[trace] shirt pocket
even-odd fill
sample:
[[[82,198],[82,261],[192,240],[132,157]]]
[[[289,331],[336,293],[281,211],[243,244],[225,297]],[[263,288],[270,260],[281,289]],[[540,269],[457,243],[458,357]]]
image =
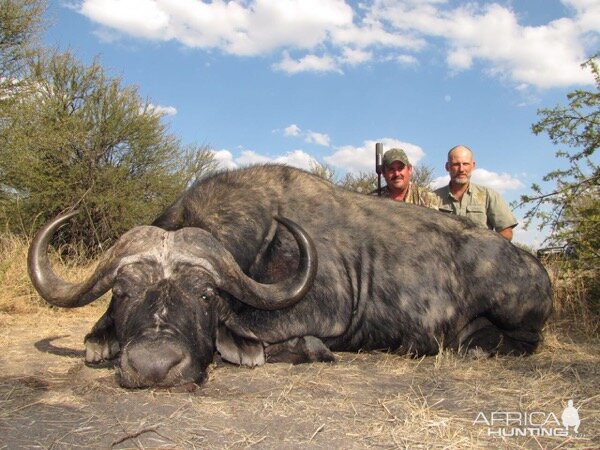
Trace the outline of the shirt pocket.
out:
[[[484,214],[485,212],[485,207],[482,205],[468,205],[466,208],[467,213],[472,213],[477,214],[479,213]]]
[[[482,227],[487,228],[487,221],[486,210],[484,205],[468,205],[466,208],[466,215],[478,225]]]

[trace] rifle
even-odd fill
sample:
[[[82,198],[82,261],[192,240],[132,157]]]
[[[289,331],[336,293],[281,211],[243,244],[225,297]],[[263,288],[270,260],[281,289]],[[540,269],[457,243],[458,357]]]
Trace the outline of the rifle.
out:
[[[381,196],[381,177],[383,170],[383,165],[382,161],[383,155],[383,143],[376,143],[375,149],[376,153],[375,152],[376,160],[376,172],[378,176],[378,185],[377,192],[378,196]]]

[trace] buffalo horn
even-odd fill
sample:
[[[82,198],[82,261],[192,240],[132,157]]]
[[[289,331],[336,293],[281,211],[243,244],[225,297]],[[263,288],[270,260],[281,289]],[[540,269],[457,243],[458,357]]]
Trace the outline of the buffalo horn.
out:
[[[294,275],[280,282],[272,284],[263,284],[257,282],[243,273],[236,264],[235,273],[226,284],[232,282],[234,286],[226,285],[221,288],[228,291],[241,301],[255,308],[267,310],[275,310],[290,306],[302,299],[311,288],[317,272],[317,253],[313,242],[309,235],[297,224],[287,218],[276,216],[275,219],[286,227],[292,234],[299,248],[299,262],[298,269]],[[238,289],[240,292],[232,292]]]
[[[72,211],[58,216],[39,230],[30,245],[28,255],[28,272],[33,285],[42,298],[51,304],[56,306],[70,308],[83,306],[92,302],[110,289],[112,285],[113,277],[106,276],[112,263],[109,257],[103,260],[90,278],[84,282],[79,284],[70,283],[57,276],[51,267],[48,256],[48,248],[49,242],[58,228],[80,211]]]

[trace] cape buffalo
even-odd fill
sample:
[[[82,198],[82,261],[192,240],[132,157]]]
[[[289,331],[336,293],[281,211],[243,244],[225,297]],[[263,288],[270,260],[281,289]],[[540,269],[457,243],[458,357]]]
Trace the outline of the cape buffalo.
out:
[[[416,355],[433,355],[443,348],[499,354],[531,354],[540,343],[542,328],[551,311],[552,293],[548,275],[537,259],[493,232],[475,227],[470,221],[430,209],[350,192],[301,170],[277,165],[266,165],[219,173],[198,181],[149,226],[137,227],[122,236],[107,253],[92,276],[81,284],[70,283],[55,275],[48,261],[47,246],[56,229],[76,213],[59,216],[40,230],[31,245],[28,261],[30,277],[41,296],[54,306],[83,307],[112,288],[111,305],[85,338],[87,363],[96,363],[119,356],[120,384],[125,387],[171,386],[201,382],[216,350],[224,360],[253,367],[268,361],[334,361],[333,351],[385,349]]]

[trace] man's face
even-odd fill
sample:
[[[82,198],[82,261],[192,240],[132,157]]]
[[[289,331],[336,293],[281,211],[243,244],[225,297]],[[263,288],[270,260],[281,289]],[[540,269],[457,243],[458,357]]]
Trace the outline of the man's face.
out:
[[[388,187],[392,190],[400,191],[402,192],[408,189],[408,187],[412,173],[412,168],[399,161],[394,161],[389,165],[384,167],[383,175],[386,181]]]
[[[471,174],[475,167],[475,163],[472,158],[472,153],[468,150],[463,148],[459,148],[452,151],[448,161],[446,164],[446,169],[449,173],[451,180],[451,184],[460,185],[468,184],[471,176]]]

